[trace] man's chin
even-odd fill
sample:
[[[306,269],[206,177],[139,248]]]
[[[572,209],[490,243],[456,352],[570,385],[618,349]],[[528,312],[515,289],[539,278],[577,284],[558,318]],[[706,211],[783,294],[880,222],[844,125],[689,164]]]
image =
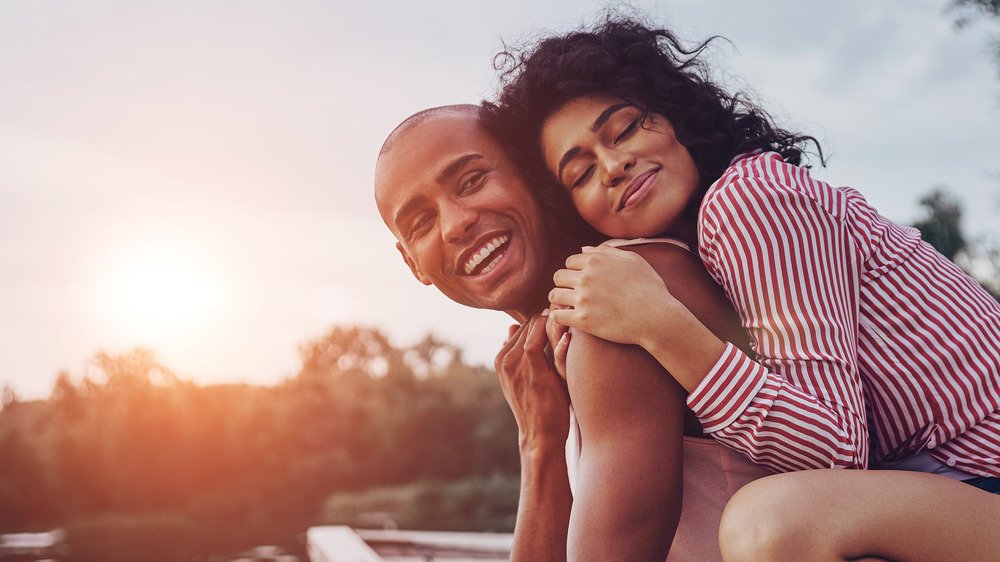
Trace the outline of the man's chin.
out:
[[[523,310],[529,307],[530,296],[533,294],[525,279],[513,272],[494,286],[484,289],[478,286],[473,287],[463,286],[463,290],[447,291],[441,290],[450,298],[457,303],[474,308],[502,311]]]

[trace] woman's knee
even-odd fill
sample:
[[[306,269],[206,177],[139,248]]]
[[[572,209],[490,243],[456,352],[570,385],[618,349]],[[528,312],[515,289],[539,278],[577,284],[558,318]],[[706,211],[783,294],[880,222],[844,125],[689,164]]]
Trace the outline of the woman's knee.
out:
[[[798,505],[804,491],[799,481],[775,475],[752,482],[738,491],[727,504],[722,517],[719,537],[721,550],[725,560],[801,560],[804,551],[812,550],[809,544],[812,533],[808,533],[808,523],[803,521],[802,505]]]

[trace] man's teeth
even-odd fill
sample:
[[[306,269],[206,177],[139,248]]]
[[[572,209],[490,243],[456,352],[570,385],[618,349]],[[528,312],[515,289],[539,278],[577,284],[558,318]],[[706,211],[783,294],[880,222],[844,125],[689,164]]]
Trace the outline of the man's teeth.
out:
[[[486,259],[498,248],[509,241],[509,235],[500,235],[489,241],[477,252],[473,254],[465,265],[464,269],[466,275],[471,274],[474,269]]]

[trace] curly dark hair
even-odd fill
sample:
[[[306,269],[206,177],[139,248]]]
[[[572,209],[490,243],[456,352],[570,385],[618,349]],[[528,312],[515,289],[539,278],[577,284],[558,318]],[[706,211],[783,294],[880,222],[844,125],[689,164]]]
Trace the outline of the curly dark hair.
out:
[[[653,28],[633,18],[608,16],[593,28],[543,39],[530,49],[505,49],[496,56],[493,64],[500,73],[501,89],[495,103],[484,102],[480,111],[484,126],[501,141],[532,184],[539,190],[539,197],[565,228],[586,244],[603,238],[577,216],[566,193],[547,169],[541,155],[540,132],[545,119],[572,99],[591,94],[614,95],[646,112],[664,115],[671,123],[679,142],[691,153],[702,180],[688,210],[695,217],[704,194],[738,154],[757,150],[776,151],[789,163],[801,164],[811,142],[822,164],[826,164],[819,143],[811,136],[789,132],[775,126],[769,115],[740,93],[730,94],[714,83],[701,56],[715,36],[688,49],[667,29]]]

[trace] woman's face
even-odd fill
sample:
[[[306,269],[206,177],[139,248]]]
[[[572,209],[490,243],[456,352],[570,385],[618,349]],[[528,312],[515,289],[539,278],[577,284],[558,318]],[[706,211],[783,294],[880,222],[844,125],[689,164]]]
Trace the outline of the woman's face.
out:
[[[690,153],[677,140],[670,122],[659,114],[643,114],[640,109],[614,97],[593,95],[577,98],[567,103],[545,120],[541,134],[541,144],[546,165],[568,191],[580,215],[596,229],[607,236],[623,238],[646,237],[668,232],[679,234],[679,220],[698,186],[699,174]]]

